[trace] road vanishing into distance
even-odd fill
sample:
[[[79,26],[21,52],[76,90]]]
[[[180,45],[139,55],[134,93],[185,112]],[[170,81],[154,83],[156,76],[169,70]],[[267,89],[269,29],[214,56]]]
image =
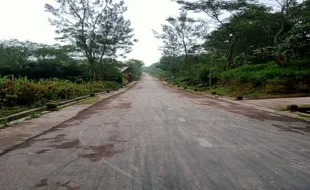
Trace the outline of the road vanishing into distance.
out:
[[[310,136],[306,133],[298,133],[285,129],[289,127],[297,129],[310,124],[287,117],[261,111],[235,103],[197,95],[187,92],[171,88],[150,76],[145,74],[142,79],[130,89],[120,94],[100,102],[81,112],[73,118],[57,126],[37,137],[24,143],[0,157],[0,189],[6,190],[25,189],[49,189],[54,190],[65,189],[134,190],[147,190],[151,189],[162,190],[179,189],[177,190],[214,189],[268,189],[272,190],[281,189],[310,189]]]

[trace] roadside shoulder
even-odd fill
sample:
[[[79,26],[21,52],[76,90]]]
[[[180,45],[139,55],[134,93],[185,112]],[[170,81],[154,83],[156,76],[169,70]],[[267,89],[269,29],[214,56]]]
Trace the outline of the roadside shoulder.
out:
[[[100,95],[97,101],[93,102],[89,104],[78,104],[70,105],[61,109],[58,111],[48,113],[34,119],[23,121],[9,127],[0,130],[0,156],[6,153],[25,142],[30,140],[39,136],[45,132],[74,117],[80,113],[81,111],[85,110],[98,103],[116,95],[123,93],[132,87],[138,82],[133,82],[126,88],[106,94]]]

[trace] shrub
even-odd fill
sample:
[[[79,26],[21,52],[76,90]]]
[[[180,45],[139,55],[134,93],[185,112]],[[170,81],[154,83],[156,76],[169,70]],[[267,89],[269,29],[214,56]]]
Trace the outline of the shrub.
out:
[[[301,62],[300,61],[296,61],[286,65],[280,66],[276,65],[273,61],[265,64],[250,65],[246,65],[241,67],[224,72],[220,75],[222,80],[227,81],[236,81],[244,84],[249,83],[253,83],[257,86],[273,80],[275,83],[284,79],[300,80],[309,78],[310,74],[310,66],[309,61],[306,60]]]
[[[92,93],[102,92],[106,90],[116,89],[119,84],[115,82],[105,81],[96,81],[81,83],[77,83],[66,80],[53,79],[49,80],[40,80],[36,81],[23,78],[12,79],[5,77],[0,78],[0,102],[6,106],[16,106],[25,105],[33,107],[43,105],[50,100],[57,101],[63,99],[72,99],[80,96],[89,95]]]

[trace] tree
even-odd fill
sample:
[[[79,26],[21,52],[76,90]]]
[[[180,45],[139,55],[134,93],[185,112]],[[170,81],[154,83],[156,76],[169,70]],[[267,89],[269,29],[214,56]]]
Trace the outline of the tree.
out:
[[[127,8],[122,0],[116,3],[111,0],[98,0],[94,1],[88,0],[57,0],[57,5],[46,4],[45,7],[47,12],[51,13],[53,17],[50,21],[52,25],[57,27],[56,33],[60,35],[57,40],[68,41],[75,45],[80,52],[86,57],[92,69],[93,75],[93,79],[97,78],[96,64],[100,63],[101,64],[104,57],[108,57],[117,56],[119,52],[122,55],[130,52],[130,48],[133,44],[133,30],[130,26],[132,25],[129,20],[125,19],[123,15]]]
[[[2,58],[6,65],[10,65],[12,70],[16,72],[13,74],[22,75],[24,70],[25,70],[30,54],[31,56],[31,52],[30,49],[25,45],[29,42],[21,42],[17,40],[13,39],[14,40],[2,41],[0,44],[0,55]]]
[[[257,10],[266,10],[265,6],[258,4],[251,3],[244,0],[229,1],[223,0],[207,0],[189,1],[180,0],[176,1],[181,5],[183,9],[191,11],[198,13],[202,12],[208,14],[206,15],[219,25],[219,29],[222,31],[221,35],[227,49],[225,52],[227,58],[227,62],[226,71],[233,65],[234,57],[234,52],[237,42],[241,35],[240,32],[240,26],[244,21],[243,16],[245,12],[249,12]]]
[[[162,33],[160,33],[153,31],[156,38],[163,40],[164,45],[163,50],[163,55],[168,56],[180,56],[181,54],[185,55],[185,67],[188,63],[188,56],[194,53],[199,45],[198,45],[202,40],[202,38],[206,33],[205,29],[203,24],[199,23],[192,19],[188,17],[186,12],[182,12],[178,18],[169,17],[167,20],[168,24],[162,25]]]
[[[131,59],[126,62],[125,61],[125,65],[127,65],[132,74],[132,79],[135,80],[136,80],[141,76],[142,72],[142,68],[144,65],[143,61],[134,59]]]

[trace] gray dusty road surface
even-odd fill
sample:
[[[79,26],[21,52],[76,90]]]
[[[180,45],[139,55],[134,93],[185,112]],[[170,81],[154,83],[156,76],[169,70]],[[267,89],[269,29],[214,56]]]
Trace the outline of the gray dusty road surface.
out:
[[[126,92],[96,104],[73,118],[8,152],[0,157],[0,189],[6,190],[15,189],[84,189],[88,190],[95,189],[119,190],[178,189],[190,190],[201,189],[273,189],[310,189],[310,137],[308,132],[299,133],[292,129],[302,129],[310,124],[282,116],[256,110],[236,104],[200,96],[170,88],[146,74],[142,80]]]

